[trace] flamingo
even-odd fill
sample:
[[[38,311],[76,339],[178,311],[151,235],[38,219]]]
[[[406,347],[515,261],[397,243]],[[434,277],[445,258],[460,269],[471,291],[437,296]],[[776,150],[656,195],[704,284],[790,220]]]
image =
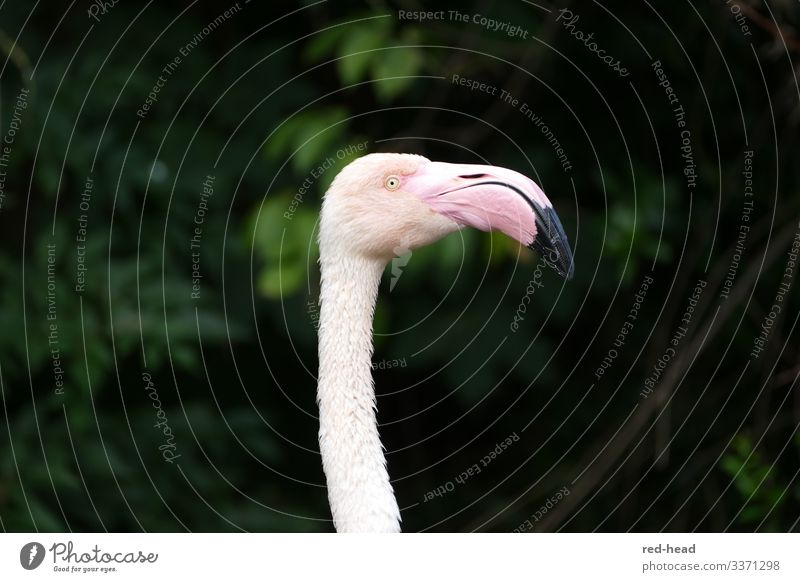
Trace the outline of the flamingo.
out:
[[[568,280],[573,274],[572,254],[564,230],[548,198],[532,180],[514,170],[488,165],[456,164],[433,161],[416,154],[374,153],[358,158],[340,170],[323,198],[318,238],[321,275],[319,330],[319,363],[317,397],[319,409],[319,445],[333,521],[337,532],[400,532],[401,515],[388,474],[376,417],[377,408],[371,362],[373,353],[372,324],[381,275],[398,248],[411,249],[432,243],[467,225],[484,231],[497,230],[538,252],[544,261]]]

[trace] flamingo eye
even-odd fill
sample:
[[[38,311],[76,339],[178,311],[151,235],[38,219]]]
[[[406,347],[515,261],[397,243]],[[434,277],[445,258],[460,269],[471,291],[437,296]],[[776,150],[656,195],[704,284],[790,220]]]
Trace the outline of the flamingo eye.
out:
[[[400,179],[396,176],[388,176],[385,181],[385,187],[389,190],[394,190],[398,189],[400,185]]]

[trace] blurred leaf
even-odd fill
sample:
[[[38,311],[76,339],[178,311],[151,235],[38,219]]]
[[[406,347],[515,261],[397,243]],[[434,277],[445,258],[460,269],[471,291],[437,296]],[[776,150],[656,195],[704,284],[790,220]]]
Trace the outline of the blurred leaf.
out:
[[[349,33],[348,26],[336,26],[315,34],[311,40],[306,44],[303,53],[305,60],[312,62],[320,60],[333,53],[336,46],[341,40],[345,36]]]
[[[316,222],[316,212],[295,201],[288,193],[268,196],[259,208],[254,211],[250,219],[251,226],[248,230],[252,235],[251,241],[255,251],[264,261],[258,276],[258,288],[261,293],[270,298],[278,298],[290,296],[298,292],[306,280],[308,265],[316,263],[317,247],[313,234]]]
[[[345,126],[342,122],[348,114],[341,108],[322,108],[302,112],[287,120],[266,144],[265,149],[268,158],[274,161],[283,162],[287,157],[292,156],[291,164],[300,175],[307,176],[324,161],[335,154],[336,149],[335,145],[341,141],[341,135],[345,130]]]
[[[349,85],[364,79],[370,64],[375,60],[378,53],[383,51],[377,51],[385,41],[385,26],[377,23],[370,26],[362,26],[348,35],[339,47],[337,66],[343,85]]]
[[[386,49],[377,53],[372,63],[372,75],[376,81],[374,85],[375,91],[379,99],[384,102],[392,100],[408,88],[414,83],[414,77],[419,71],[424,62],[418,48]]]

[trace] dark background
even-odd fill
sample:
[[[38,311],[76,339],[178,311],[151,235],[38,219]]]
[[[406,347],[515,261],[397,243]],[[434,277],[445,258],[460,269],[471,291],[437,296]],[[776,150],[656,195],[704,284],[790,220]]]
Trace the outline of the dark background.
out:
[[[0,524],[5,531],[332,531],[317,440],[315,390],[318,277],[314,232],[321,194],[348,158],[336,151],[366,141],[366,151],[407,151],[443,161],[492,163],[531,175],[555,203],[576,252],[576,277],[567,284],[550,271],[543,274],[517,332],[510,328],[539,259],[501,236],[466,231],[413,253],[391,292],[388,268],[376,313],[376,361],[403,363],[375,373],[383,440],[406,531],[652,531],[796,531],[800,514],[797,273],[784,279],[791,243],[798,231],[799,6],[787,0],[614,3],[479,2],[423,7],[459,10],[470,22],[400,20],[398,10],[420,10],[421,2],[246,3],[212,29],[203,29],[232,5],[224,2],[121,2],[103,12],[88,2],[0,4],[0,131],[8,137],[21,89],[30,91],[12,140],[0,220]],[[454,74],[507,90],[541,117],[571,162],[565,171],[542,129],[507,102],[451,82]],[[200,299],[193,299],[190,237],[207,175],[215,179],[202,228]],[[686,333],[647,398],[644,386],[679,326],[698,280],[707,281]],[[684,109],[696,179],[691,187],[675,115],[651,63],[658,59]],[[165,66],[198,35],[142,120],[137,114]],[[623,346],[613,344],[645,277],[654,278]],[[59,342],[48,344],[48,245],[54,245],[52,276]],[[86,289],[76,293],[79,215],[86,214]],[[579,29],[628,69],[623,78],[572,34]],[[475,14],[522,27],[527,40],[471,21]],[[763,353],[750,354],[765,321],[773,322]],[[744,163],[751,149],[753,196],[745,198]],[[782,281],[791,283],[775,319],[768,317]],[[56,392],[53,348],[58,347],[65,388]],[[511,434],[513,442],[485,467],[480,461]],[[93,181],[89,209],[80,210],[81,193],[89,176]],[[564,7],[580,17],[569,30],[557,18]],[[155,394],[172,437],[156,426]],[[287,220],[292,198],[311,175],[310,185]],[[613,348],[617,356],[599,380],[595,372]],[[335,163],[317,179],[311,172],[328,157]],[[751,229],[735,256],[741,224]],[[742,217],[745,200],[754,201],[748,223]],[[481,473],[455,480],[476,463]]]

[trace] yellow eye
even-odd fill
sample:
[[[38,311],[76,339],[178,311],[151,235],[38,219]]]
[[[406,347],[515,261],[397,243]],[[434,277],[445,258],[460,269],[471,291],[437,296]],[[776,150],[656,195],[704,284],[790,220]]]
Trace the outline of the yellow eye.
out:
[[[390,176],[386,178],[385,187],[389,190],[396,190],[400,185],[400,181],[398,177],[394,176]]]

